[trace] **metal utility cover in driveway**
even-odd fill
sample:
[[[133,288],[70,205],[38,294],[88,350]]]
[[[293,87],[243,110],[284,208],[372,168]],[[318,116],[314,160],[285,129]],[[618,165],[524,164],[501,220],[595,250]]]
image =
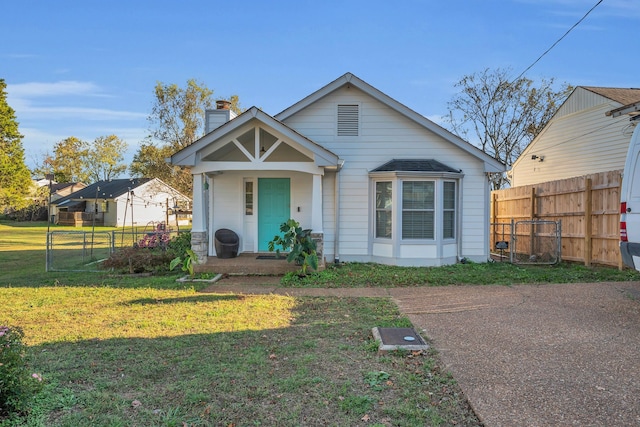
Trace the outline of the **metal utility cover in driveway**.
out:
[[[380,342],[379,351],[388,351],[401,349],[410,350],[427,350],[429,347],[421,336],[412,328],[384,328],[376,327],[372,329],[373,337]]]

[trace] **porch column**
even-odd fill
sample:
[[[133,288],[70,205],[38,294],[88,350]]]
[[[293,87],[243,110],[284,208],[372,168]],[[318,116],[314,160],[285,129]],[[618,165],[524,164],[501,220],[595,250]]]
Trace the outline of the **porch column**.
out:
[[[204,181],[205,179],[204,174],[195,174],[193,177],[193,199],[192,204],[193,208],[192,215],[192,231],[200,232],[207,230],[206,224],[205,205],[205,196]]]
[[[205,186],[206,178],[204,174],[194,174],[193,177],[192,226],[191,237],[191,248],[198,257],[199,264],[207,261],[208,245],[206,209],[206,190]]]
[[[322,175],[314,174],[312,184],[312,203],[311,224],[311,228],[314,233],[323,233],[322,208]]]
[[[316,249],[320,265],[324,265],[324,243],[322,209],[322,175],[314,174],[312,184],[312,201],[311,224],[312,234],[311,232],[311,237],[316,243]]]

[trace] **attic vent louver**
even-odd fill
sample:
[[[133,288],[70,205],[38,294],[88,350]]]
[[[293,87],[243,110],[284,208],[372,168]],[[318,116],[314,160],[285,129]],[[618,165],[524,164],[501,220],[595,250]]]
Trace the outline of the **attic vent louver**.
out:
[[[337,136],[358,136],[359,132],[359,105],[338,105],[337,132]]]

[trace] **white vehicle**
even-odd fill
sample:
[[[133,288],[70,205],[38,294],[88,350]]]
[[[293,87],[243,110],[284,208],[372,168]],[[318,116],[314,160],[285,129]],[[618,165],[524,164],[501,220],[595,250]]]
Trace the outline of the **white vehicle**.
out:
[[[636,125],[630,141],[624,168],[620,198],[620,250],[624,264],[639,271],[640,269],[640,115],[635,117]]]

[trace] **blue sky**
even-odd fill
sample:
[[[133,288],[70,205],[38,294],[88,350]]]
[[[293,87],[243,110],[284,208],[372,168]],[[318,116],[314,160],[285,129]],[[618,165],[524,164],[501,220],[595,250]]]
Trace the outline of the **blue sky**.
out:
[[[115,134],[129,143],[128,161],[148,132],[148,120],[155,82],[183,84],[193,77],[215,91],[215,98],[238,94],[242,107],[258,106],[272,116],[345,73],[350,71],[391,97],[435,121],[448,112],[447,103],[455,93],[454,83],[463,76],[489,68],[511,68],[515,77],[523,71],[596,4],[596,0],[511,0],[305,1],[266,1],[143,0],[77,1],[23,0],[3,2],[0,34],[0,77],[7,82],[8,101],[16,112],[23,138],[26,162],[31,167],[59,141],[72,135],[91,142],[98,136]],[[640,87],[637,71],[640,60],[633,48],[640,23],[640,2],[633,0],[604,0],[589,16],[525,75],[534,80],[553,77],[561,84],[615,87]]]

